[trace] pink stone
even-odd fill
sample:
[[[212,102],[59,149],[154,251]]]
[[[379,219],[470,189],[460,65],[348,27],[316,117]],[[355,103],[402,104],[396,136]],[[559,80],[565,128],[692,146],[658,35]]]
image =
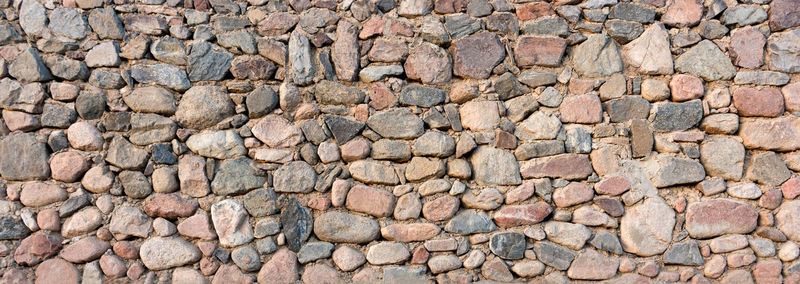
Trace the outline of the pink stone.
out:
[[[578,79],[573,77],[570,81],[568,86],[569,92],[573,94],[580,95],[590,92],[596,88],[598,84],[597,80]]]
[[[653,261],[647,261],[639,268],[637,272],[642,275],[644,276],[651,277],[655,277],[660,272],[660,268],[658,264]]]
[[[41,182],[33,182],[22,185],[22,189],[19,199],[24,206],[31,207],[42,207],[50,204],[67,200],[68,194],[66,191],[57,185],[53,184],[48,184]]]
[[[793,199],[799,195],[800,195],[800,178],[794,177],[792,177],[781,185],[781,189],[783,193],[784,198],[789,199]]]
[[[551,206],[545,202],[540,201],[532,204],[505,206],[496,211],[493,217],[495,222],[499,227],[506,228],[519,226],[536,224],[543,221],[552,211]]]
[[[381,110],[393,106],[397,104],[397,100],[396,96],[392,93],[384,83],[380,82],[376,82],[371,85],[370,86],[371,91],[369,95],[370,99],[369,105],[377,110]]]
[[[72,124],[66,131],[68,140],[71,146],[76,149],[86,151],[97,151],[102,149],[104,141],[101,134],[94,125],[83,121]]]
[[[685,226],[690,235],[694,238],[707,238],[727,234],[745,234],[751,232],[756,228],[758,215],[755,210],[746,204],[728,199],[719,198],[711,200],[691,203],[688,207],[686,215],[686,222]]]
[[[384,238],[391,241],[408,242],[415,242],[428,240],[436,236],[440,232],[440,228],[437,225],[429,223],[414,223],[410,224],[394,224],[381,228],[381,233]]]
[[[356,185],[350,189],[347,197],[345,206],[348,210],[369,214],[378,217],[384,217],[391,216],[395,205],[396,199],[390,192],[384,190],[362,185]]]
[[[768,209],[774,209],[778,208],[783,200],[782,190],[776,188],[772,188],[763,193],[759,201],[759,206]]]
[[[14,261],[21,265],[33,266],[52,256],[56,255],[62,247],[62,237],[57,234],[47,233],[42,230],[27,237],[21,241],[14,253]]]
[[[789,84],[785,86],[781,89],[784,97],[785,106],[786,110],[793,113],[796,112],[800,112],[800,81],[795,83]]]
[[[458,13],[463,11],[467,5],[467,0],[435,0],[434,5],[434,9],[437,13],[446,14]]]
[[[758,28],[749,26],[742,28],[736,29],[731,32],[730,47],[729,51],[735,65],[746,68],[754,69],[760,67],[763,63],[764,59],[764,46],[766,43],[766,37],[760,32]]]
[[[298,265],[297,258],[294,252],[291,251],[284,247],[274,254],[270,260],[263,265],[258,274],[258,282],[262,284],[269,283],[293,283],[299,280],[298,271]]]
[[[619,176],[609,177],[602,180],[594,185],[595,191],[599,194],[615,196],[619,195],[627,191],[631,188],[631,184],[626,177]]]
[[[589,249],[579,255],[572,263],[567,272],[567,276],[572,279],[583,280],[602,280],[609,279],[615,275],[619,266],[619,260],[613,257],[606,256],[594,250]]]
[[[704,95],[704,88],[702,80],[699,78],[694,76],[682,74],[675,74],[669,84],[671,91],[671,95],[672,101],[679,102],[687,101],[700,98]],[[687,0],[691,2],[695,0]]]
[[[721,255],[714,255],[705,263],[703,272],[705,276],[710,278],[715,279],[721,276],[724,272],[727,265],[725,258]]]
[[[375,35],[382,35],[385,24],[385,21],[382,16],[378,15],[374,15],[370,18],[365,22],[364,22],[361,30],[359,33],[359,39],[366,39]]]
[[[369,61],[380,62],[399,62],[405,59],[408,54],[408,48],[404,41],[394,40],[383,38],[379,38],[374,41],[368,55]]]
[[[800,26],[800,2],[793,0],[773,0],[770,6],[769,13],[769,25],[772,31],[778,31],[789,28]]]
[[[583,95],[569,96],[565,98],[560,106],[561,117],[561,121],[565,123],[577,123],[590,124],[602,122],[602,112],[603,114],[600,98],[594,94],[585,94]]]
[[[53,258],[43,262],[36,268],[35,272],[37,284],[57,283],[62,284],[77,284],[80,280],[80,275],[78,269],[72,264],[60,258]]]
[[[346,162],[350,162],[360,160],[365,158],[369,155],[371,147],[369,142],[363,138],[359,137],[355,138],[340,146],[341,158]]]
[[[99,263],[102,270],[105,275],[110,278],[117,278],[125,276],[127,269],[124,261],[120,258],[116,256],[112,255],[103,255],[100,259]]]
[[[518,39],[518,40],[515,50],[515,54],[517,62],[520,66],[533,66],[537,65],[541,66],[556,67],[561,64],[561,60],[566,49],[567,43],[566,39],[548,37],[526,36]]]
[[[302,278],[304,284],[315,284],[338,283],[344,283],[335,269],[325,264],[312,264],[306,267],[305,267]]]
[[[113,248],[114,253],[123,258],[131,260],[138,259],[139,255],[139,248],[134,244],[130,242],[126,241],[121,241],[114,243]]]
[[[58,211],[54,209],[47,209],[40,211],[37,215],[37,223],[40,229],[49,231],[56,232],[60,231],[61,226],[60,225],[60,220]]]
[[[514,189],[510,190],[506,193],[506,197],[505,204],[511,204],[526,200],[532,196],[535,192],[534,182],[529,181],[522,184]]]
[[[733,93],[733,103],[737,110],[740,116],[755,116],[776,117],[782,115],[784,111],[784,99],[780,91],[776,88],[766,88],[759,90],[747,87],[737,88]]]
[[[188,218],[187,218],[178,224],[177,229],[179,234],[191,238],[196,238],[206,240],[213,240],[217,237],[208,215],[204,214],[196,214]]]
[[[327,210],[331,205],[331,199],[324,197],[320,197],[309,200],[309,201],[307,205],[308,207],[316,210],[323,211]]]
[[[3,120],[10,131],[15,131],[19,130],[24,131],[30,131],[35,130],[41,127],[41,123],[33,115],[23,112],[4,109],[2,113]]]
[[[92,261],[99,258],[101,256],[111,247],[108,242],[103,241],[95,237],[88,237],[66,246],[61,253],[61,257],[70,262],[75,263],[84,263]]]
[[[662,17],[661,20],[664,24],[677,27],[684,27],[693,26],[698,24],[703,14],[703,4],[698,2],[697,0],[674,0]]]
[[[153,198],[146,201],[145,202],[144,210],[147,215],[151,217],[160,217],[168,219],[175,219],[179,217],[187,217],[193,215],[198,206],[197,200],[191,199],[185,199],[176,194],[156,194]]]
[[[568,207],[586,202],[592,199],[594,195],[594,192],[591,187],[585,184],[577,182],[573,182],[568,185],[562,188],[556,189],[553,194],[553,200],[556,206],[561,208]]]
[[[218,270],[220,266],[219,262],[213,259],[209,258],[202,258],[199,264],[200,266],[201,273],[206,276],[208,276],[212,275]]]
[[[592,174],[592,167],[590,161],[586,156],[575,154],[562,154],[554,156],[541,158],[536,158],[521,164],[521,173],[524,178],[541,178],[545,177],[556,178],[560,178],[572,180],[585,178]]]
[[[426,84],[435,84],[447,82],[452,78],[452,62],[447,51],[436,45],[424,42],[413,49],[405,62],[404,67],[407,76],[411,79],[420,81]]]
[[[227,264],[219,267],[216,271],[212,284],[221,284],[244,283],[252,283],[252,280],[245,274],[234,264]]]
[[[533,3],[529,3],[519,7],[516,10],[516,14],[520,21],[526,21],[556,14],[552,7],[549,3],[541,2],[535,2]]]
[[[332,206],[336,207],[340,207],[344,205],[348,193],[351,185],[350,181],[346,180],[337,180],[333,182],[331,189],[331,202]]]
[[[88,170],[90,165],[86,158],[85,158],[79,153],[72,151],[58,153],[53,155],[50,161],[51,174],[53,179],[69,183],[79,180],[84,173]]]
[[[425,202],[422,209],[423,216],[428,220],[434,222],[442,221],[447,220],[453,217],[458,210],[460,205],[460,202],[458,198],[451,196],[443,196],[438,198],[431,201]]]
[[[420,246],[416,248],[412,254],[411,263],[414,264],[425,264],[428,260],[430,256],[430,253],[426,250],[424,246]]]
[[[189,155],[183,155],[179,161],[178,168],[178,176],[180,183],[180,189],[181,193],[186,194],[192,197],[202,197],[206,195],[210,192],[210,188],[208,180],[206,176],[205,168],[206,164],[203,157],[187,154]]]
[[[727,260],[728,266],[732,268],[736,268],[748,265],[756,261],[757,257],[755,255],[747,253],[732,253],[727,256]]]
[[[753,270],[753,276],[755,279],[756,283],[782,283],[783,279],[781,274],[783,266],[780,260],[774,259],[770,260],[760,260],[755,266]]]
[[[61,101],[72,101],[78,96],[80,91],[80,87],[67,83],[52,82],[49,87],[50,93],[53,99]]]

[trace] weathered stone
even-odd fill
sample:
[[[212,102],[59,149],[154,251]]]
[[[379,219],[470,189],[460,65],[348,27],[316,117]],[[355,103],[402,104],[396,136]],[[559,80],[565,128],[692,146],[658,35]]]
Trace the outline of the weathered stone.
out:
[[[140,250],[140,255],[143,263],[148,269],[155,270],[162,270],[177,267],[196,262],[201,259],[201,254],[197,247],[179,237],[154,237],[148,239],[142,243]]]
[[[178,91],[185,91],[191,87],[191,84],[187,78],[185,72],[174,65],[163,64],[141,65],[134,65],[131,69],[131,77],[141,83],[151,83],[159,85]]]
[[[700,163],[690,159],[678,158],[665,154],[657,156],[657,168],[647,174],[655,187],[665,187],[682,184],[695,183],[703,180],[705,176],[705,171],[703,167]]]
[[[693,100],[688,102],[678,103],[668,103],[654,104],[649,120],[652,125],[653,130],[657,132],[682,131],[694,127],[703,117],[703,112],[702,105],[700,100]]]
[[[418,117],[406,109],[396,108],[382,111],[370,116],[366,123],[369,128],[386,138],[412,139],[418,137],[424,133],[423,121]]]
[[[175,114],[176,121],[183,126],[198,129],[208,128],[234,113],[234,107],[224,88],[219,87],[209,86],[196,86],[185,92]]]
[[[543,263],[556,269],[562,271],[568,269],[576,256],[575,253],[568,249],[548,242],[536,242],[533,249],[537,256],[537,259]]]
[[[789,117],[783,117],[772,119],[742,119],[739,134],[746,148],[755,148],[767,150],[784,151],[791,151],[800,148],[800,140],[795,139],[800,136],[800,119]]]
[[[4,178],[11,180],[16,180],[47,179],[50,175],[50,167],[47,162],[49,154],[44,143],[39,143],[34,134],[27,134],[21,133],[7,136],[0,141],[0,153],[3,153],[4,157],[0,163],[0,174]]]
[[[800,26],[800,18],[797,16],[800,12],[800,5],[794,1],[786,0],[773,0],[769,12],[769,25],[772,31],[777,31]]]
[[[687,207],[686,220],[686,229],[693,238],[708,238],[728,234],[745,234],[753,231],[756,227],[757,217],[756,211],[752,209],[749,205],[727,199],[716,199],[712,200],[692,203]]]
[[[620,237],[624,250],[631,253],[642,256],[650,256],[660,254],[664,252],[672,240],[672,233],[675,222],[675,212],[659,197],[646,198],[645,201],[626,210],[626,214],[621,218],[620,227]],[[652,216],[661,216],[658,218],[649,218]]]
[[[235,159],[222,161],[218,166],[217,172],[211,184],[211,188],[214,193],[218,195],[237,195],[245,193],[253,189],[261,187],[266,181],[266,179],[261,171],[253,167],[253,161],[247,158],[239,158]]]
[[[700,77],[707,81],[726,80],[732,79],[736,73],[736,69],[728,58],[712,41],[704,40],[687,51],[679,57],[675,62],[675,69],[680,72],[692,74]]]
[[[447,51],[431,43],[424,42],[412,49],[405,62],[404,66],[406,75],[411,79],[419,80],[425,84],[435,84],[447,82],[452,78],[452,61]]]
[[[669,38],[667,31],[662,24],[654,24],[644,31],[640,36],[623,47],[622,52],[626,62],[629,62],[632,66],[638,68],[639,73],[650,74],[673,74],[673,65],[672,56],[670,51]]]
[[[561,60],[565,51],[567,41],[561,38],[537,37],[526,36],[519,38],[515,50],[515,56],[516,60],[520,66],[542,66],[555,67],[561,65]]]
[[[344,243],[366,243],[378,238],[380,234],[380,227],[377,221],[373,218],[356,215],[350,213],[331,211],[323,214],[316,218],[314,222],[314,234],[321,240],[329,242]]]
[[[743,145],[736,139],[724,136],[713,136],[709,139],[706,139],[701,145],[700,149],[701,155],[701,161],[707,173],[712,176],[718,176],[728,180],[739,180],[742,176],[744,164],[745,149]]]
[[[514,232],[500,232],[502,233],[497,233],[491,236],[489,245],[492,252],[502,258],[507,259],[521,259],[523,258],[526,245],[525,237],[522,233]]]
[[[786,166],[785,162],[775,152],[762,152],[764,153],[753,154],[749,163],[747,171],[745,176],[749,179],[764,184],[774,186],[778,186],[790,178],[792,173]]]
[[[467,78],[482,79],[488,78],[491,70],[505,58],[505,50],[498,37],[492,33],[482,32],[461,39],[455,42],[451,47],[450,53],[453,55],[453,71],[454,75]]]
[[[470,210],[463,210],[450,220],[445,227],[445,231],[462,235],[468,235],[476,233],[485,233],[493,231],[497,228],[488,215],[482,211]]]
[[[233,55],[221,47],[216,45],[205,42],[198,42],[192,46],[188,59],[187,74],[188,72],[188,80],[195,81],[218,81],[222,79],[227,72],[233,59]]]
[[[677,264],[681,265],[694,266],[703,265],[703,258],[700,252],[697,242],[691,239],[690,241],[679,243],[674,244],[665,252],[664,257],[664,264]]]
[[[390,166],[373,161],[356,161],[350,165],[349,170],[355,179],[365,183],[373,183],[391,185],[399,184],[399,180],[393,168]]]
[[[587,77],[598,77],[607,76],[622,71],[623,67],[622,58],[617,43],[613,40],[604,35],[594,34],[589,36],[587,40],[582,43],[575,48],[572,60],[574,70]]]
[[[603,280],[612,278],[616,273],[619,263],[618,259],[606,256],[594,250],[587,250],[575,258],[567,272],[567,276],[572,279],[587,280]]]
[[[213,224],[219,239],[220,244],[227,247],[235,247],[250,242],[253,238],[253,231],[249,221],[249,216],[240,202],[232,199],[227,199],[214,204],[211,209],[211,215]]]
[[[39,82],[51,80],[52,76],[50,70],[45,65],[36,49],[32,47],[27,48],[22,50],[22,52],[16,56],[8,67],[8,74],[21,81],[26,82]]]
[[[510,153],[497,149],[489,147],[479,147],[473,154],[470,159],[477,180],[483,184],[504,185],[516,185],[522,183],[519,174],[519,166],[514,158]]]
[[[550,157],[536,158],[521,164],[521,171],[523,178],[539,178],[546,177],[570,179],[582,179],[588,177],[593,171],[591,164],[586,156],[575,154],[562,154]]]

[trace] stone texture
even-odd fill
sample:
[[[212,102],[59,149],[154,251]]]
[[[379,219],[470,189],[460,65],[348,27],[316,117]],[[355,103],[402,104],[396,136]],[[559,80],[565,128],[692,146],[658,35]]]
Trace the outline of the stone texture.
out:
[[[692,203],[687,207],[686,220],[686,228],[690,235],[695,238],[707,238],[727,234],[743,234],[748,233],[754,230],[756,225],[757,217],[755,210],[746,204],[727,199],[717,199],[713,200]]]
[[[660,197],[653,197],[643,200],[645,201],[628,209],[621,219],[620,226],[620,240],[625,251],[641,256],[651,256],[660,254],[664,252],[672,240],[672,231],[675,224],[675,213]],[[662,216],[659,218],[649,218],[652,216]]]

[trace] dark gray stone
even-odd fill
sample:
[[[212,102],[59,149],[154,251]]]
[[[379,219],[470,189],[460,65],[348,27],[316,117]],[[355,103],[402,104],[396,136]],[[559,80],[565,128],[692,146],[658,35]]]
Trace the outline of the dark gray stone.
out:
[[[100,118],[105,110],[106,102],[105,96],[101,93],[86,91],[82,91],[75,101],[75,108],[80,117],[87,120],[91,120]]]
[[[431,107],[443,103],[445,99],[446,95],[445,91],[437,88],[426,87],[416,84],[410,84],[403,89],[399,95],[398,100],[402,105],[410,105],[422,107]]]
[[[277,107],[279,100],[278,96],[272,88],[262,85],[261,85],[246,96],[246,104],[250,118],[258,118],[270,113]]]
[[[365,124],[361,122],[343,117],[334,115],[326,115],[324,120],[327,127],[330,131],[333,136],[336,140],[339,145],[344,144],[360,134],[363,129]]]
[[[141,64],[139,65],[134,65],[131,69],[131,77],[137,81],[146,84],[151,83],[159,85],[178,91],[184,91],[190,88],[191,84],[187,77],[186,73],[181,69],[176,66],[167,64],[155,64],[149,65]],[[220,68],[220,66],[227,66],[225,65],[220,65],[218,66],[206,66],[210,69],[217,70],[223,69],[227,70],[227,68]]]
[[[524,257],[524,253],[526,249],[526,237],[522,233],[514,232],[503,232],[492,235],[490,242],[490,248],[493,253],[504,259],[521,259]]]
[[[566,20],[559,17],[541,17],[541,18],[526,22],[521,29],[523,34],[538,35],[546,35],[559,36],[563,37],[569,35],[569,26]]]
[[[574,252],[566,248],[547,242],[537,242],[534,246],[534,251],[536,254],[538,260],[547,265],[562,271],[568,269],[571,263],[577,255]]]
[[[692,100],[692,101],[680,103],[666,103],[655,106],[656,110],[650,117],[649,120],[654,131],[661,132],[682,131],[693,127],[702,119],[703,115],[702,105],[700,100]]]
[[[246,194],[243,199],[243,205],[250,215],[257,217],[263,217],[278,213],[280,210],[277,200],[277,194],[270,188],[264,188],[262,189],[255,190]]]
[[[233,55],[221,47],[216,45],[205,42],[194,43],[191,49],[187,68],[188,74],[188,79],[192,81],[218,81],[222,79],[228,71],[230,64],[233,59]]]
[[[673,244],[664,254],[663,260],[665,264],[675,264],[691,266],[696,266],[703,265],[704,261],[699,249],[697,242],[693,240],[689,240],[689,241],[681,243]]]
[[[218,195],[238,195],[243,194],[255,188],[261,187],[266,181],[266,179],[261,171],[251,166],[252,160],[245,158],[237,158],[239,159],[227,160],[220,163],[211,186],[214,193]]]
[[[619,255],[625,253],[618,238],[615,234],[608,231],[601,231],[596,233],[595,233],[594,237],[588,242],[593,246],[598,249],[602,250]]]
[[[22,239],[26,237],[30,234],[30,230],[26,227],[22,221],[17,219],[13,216],[9,215],[0,216],[0,240],[11,240]]]
[[[632,119],[647,119],[650,112],[650,103],[646,100],[639,97],[625,97],[605,102],[605,110],[609,115],[611,122],[625,122]]]
[[[167,143],[160,143],[152,145],[151,149],[151,153],[153,161],[158,164],[164,164],[173,165],[178,162],[177,156],[172,152],[172,148],[171,144]]]
[[[331,243],[325,242],[312,242],[304,245],[300,250],[297,255],[299,263],[303,264],[311,262],[320,259],[324,259],[330,257],[335,246]]]
[[[58,212],[60,217],[63,218],[70,216],[74,213],[83,208],[91,204],[91,196],[88,194],[81,194],[79,195],[70,197],[70,198],[60,205]]]
[[[250,245],[245,245],[234,249],[231,253],[231,258],[234,263],[242,270],[246,272],[253,272],[257,271],[261,268],[261,264],[260,257],[257,251]]]
[[[50,103],[46,103],[44,106],[41,118],[42,127],[66,128],[76,121],[77,117],[77,112],[69,107],[63,105]]]
[[[50,174],[50,168],[48,162],[49,158],[49,154],[44,143],[38,142],[35,135],[31,133],[22,133],[7,136],[0,141],[0,154],[3,158],[0,161],[0,174],[4,179],[11,180],[30,180],[35,179],[44,180],[49,178]]]
[[[487,233],[495,230],[497,227],[488,215],[482,211],[470,210],[463,210],[453,217],[447,224],[444,229],[448,232],[463,235],[468,235],[476,233]]]
[[[502,75],[496,79],[494,83],[495,91],[498,95],[498,99],[505,100],[513,98],[527,93],[530,93],[530,89],[522,85],[516,78],[512,73],[507,72]]]
[[[605,22],[605,27],[609,36],[621,44],[625,44],[639,37],[645,30],[643,25],[639,23],[630,21],[616,19],[612,19]]]
[[[624,2],[613,6],[610,11],[609,18],[614,19],[619,19],[637,22],[642,23],[650,23],[654,21],[656,15],[656,11],[652,9],[648,8],[644,6],[631,3]]]
[[[273,173],[273,184],[276,192],[303,193],[307,193],[313,190],[317,177],[315,170],[305,162],[301,161],[295,161],[282,166]]]
[[[93,31],[102,39],[114,39],[119,40],[124,37],[125,33],[122,23],[113,8],[96,8],[91,11],[88,17],[88,22]]]
[[[141,199],[146,197],[153,192],[152,187],[146,176],[142,172],[136,171],[122,171],[118,176],[121,184],[124,189],[125,195],[131,198],[137,199]]]
[[[147,162],[149,156],[148,152],[135,146],[122,136],[118,135],[111,140],[105,160],[115,166],[123,169],[136,170],[140,170],[144,168]]]

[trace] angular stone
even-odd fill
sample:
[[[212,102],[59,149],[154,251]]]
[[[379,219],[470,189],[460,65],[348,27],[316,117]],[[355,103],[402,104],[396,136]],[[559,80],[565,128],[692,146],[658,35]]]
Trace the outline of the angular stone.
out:
[[[492,252],[493,253],[504,259],[521,259],[523,258],[526,245],[526,238],[522,233],[514,232],[500,232],[491,236],[489,246]]]
[[[598,77],[607,76],[622,71],[623,67],[622,58],[617,43],[613,40],[604,35],[598,34],[592,34],[582,43],[575,48],[572,60],[574,70],[586,77]]]
[[[138,82],[146,84],[151,83],[159,85],[178,91],[185,91],[191,87],[191,84],[187,78],[185,72],[176,66],[167,64],[159,64],[143,65],[135,65],[130,69],[131,77]]]
[[[649,120],[652,125],[653,130],[658,132],[682,131],[694,127],[703,117],[703,110],[701,100],[693,100],[688,102],[678,103],[666,103],[654,104],[654,108],[651,112]]]
[[[742,176],[744,164],[745,149],[741,142],[733,138],[725,136],[713,136],[701,143],[700,151],[701,155],[700,159],[708,175],[721,177],[728,180],[739,180]]]
[[[765,10],[760,7],[756,6],[739,5],[730,7],[723,12],[721,20],[724,24],[729,25],[737,24],[740,26],[744,26],[757,24],[762,22],[766,20],[768,16]]]
[[[271,259],[262,266],[258,273],[257,278],[259,283],[293,283],[299,280],[297,255],[288,249],[281,249],[274,254]]]
[[[793,116],[770,119],[742,119],[739,134],[743,141],[744,146],[750,149],[755,148],[767,150],[784,151],[791,151],[800,148],[800,120]]]
[[[283,229],[283,233],[286,238],[287,245],[291,251],[299,251],[300,249],[310,236],[313,224],[313,217],[309,209],[301,205],[295,198],[291,198],[284,206],[280,216],[281,226]]]
[[[438,46],[427,42],[424,42],[415,48],[413,48],[405,61],[404,67],[406,75],[411,79],[418,80],[425,84],[437,84],[447,82],[452,78],[452,61],[447,51]]]
[[[319,103],[325,104],[348,105],[355,105],[363,102],[365,95],[365,93],[357,88],[346,86],[336,82],[324,80],[316,84],[314,96]]]
[[[16,56],[8,67],[8,74],[23,82],[39,82],[51,80],[52,76],[49,69],[45,66],[36,49],[32,47],[25,48]]]
[[[767,88],[759,90],[747,87],[740,88],[737,88],[733,93],[733,105],[737,108],[739,116],[753,116],[776,117],[782,115],[784,111],[784,99],[779,89],[775,88]]]
[[[778,186],[787,180],[792,176],[792,172],[787,168],[785,162],[775,152],[764,152],[762,153],[753,154],[748,164],[748,168],[746,174],[746,178],[763,184],[774,186]]]
[[[673,244],[664,254],[664,264],[674,264],[690,266],[694,266],[703,265],[703,258],[700,252],[697,242],[693,240],[688,241],[680,243]]]
[[[240,202],[232,199],[227,199],[216,203],[212,206],[211,215],[215,230],[219,238],[220,244],[227,247],[235,247],[250,242],[253,238],[253,231],[249,221],[249,216]]]
[[[638,72],[646,74],[673,74],[673,65],[672,56],[670,51],[669,36],[667,31],[662,24],[657,23],[652,25],[648,28],[636,39],[625,45],[622,50],[625,61],[634,67],[638,68]]]
[[[482,211],[470,210],[462,210],[448,222],[444,229],[448,232],[463,235],[468,235],[478,233],[487,233],[493,231],[497,228],[488,215]]]
[[[519,172],[519,166],[512,154],[498,149],[484,146],[477,148],[470,159],[473,169],[475,173],[475,177],[480,183],[490,185],[517,185],[521,183]]]
[[[662,22],[667,25],[677,27],[689,27],[698,24],[703,14],[703,5],[694,0],[679,0],[674,2],[667,7],[667,10],[661,18]]]
[[[312,62],[312,57],[308,39],[298,31],[293,31],[290,36],[288,47],[289,47],[289,60],[291,68],[290,73],[292,80],[294,83],[302,86],[310,84],[316,71],[316,66]],[[285,22],[283,18],[272,23],[281,23],[282,26]],[[259,26],[270,24],[266,21],[262,21]],[[287,26],[286,30],[290,29],[294,25]],[[278,16],[279,13],[273,14]],[[286,31],[284,31],[279,34],[282,34]]]
[[[602,250],[612,253],[617,254],[623,254],[624,251],[616,234],[612,233],[608,231],[601,231],[594,234],[593,238],[588,242],[596,248]]]
[[[188,59],[187,74],[188,72],[188,80],[195,81],[218,81],[222,79],[227,72],[233,59],[233,55],[220,46],[204,42],[198,42],[192,46]]]
[[[485,79],[489,77],[491,70],[505,58],[505,50],[499,39],[494,33],[482,32],[461,39],[455,42],[451,47],[450,53],[452,54],[454,63],[453,70],[454,75],[467,78],[480,79]]]
[[[403,105],[409,105],[429,108],[433,106],[438,105],[444,102],[446,94],[443,90],[435,88],[430,88],[415,84],[410,84],[403,89],[398,97],[398,101]]]
[[[621,219],[620,226],[620,238],[625,251],[641,256],[651,256],[663,253],[667,248],[672,240],[672,232],[675,225],[675,212],[660,197],[651,197],[640,203],[629,208]],[[651,216],[661,216],[658,218],[651,218]]]
[[[700,77],[707,81],[728,80],[732,79],[736,73],[736,69],[733,65],[728,57],[712,42],[708,40],[704,40],[699,43],[681,55],[675,62],[675,69],[680,72],[692,74]]]
[[[286,148],[295,146],[305,139],[301,130],[282,117],[274,114],[270,114],[259,120],[252,129],[254,136],[269,146],[275,148]]]
[[[778,31],[799,26],[800,26],[800,10],[800,6],[797,2],[789,0],[773,0],[769,12],[769,25],[772,31]]]
[[[4,157],[0,163],[0,174],[4,178],[10,180],[27,180],[38,179],[42,180],[47,179],[50,175],[50,167],[47,162],[49,155],[45,144],[37,142],[35,134],[30,133],[23,133],[6,136],[0,141],[0,152]]]
[[[764,61],[764,46],[767,40],[765,36],[755,27],[746,27],[744,28],[736,29],[731,32],[730,54],[734,64],[741,67],[755,69],[761,66]]]
[[[541,158],[536,158],[521,164],[521,171],[523,178],[540,178],[545,177],[569,179],[570,180],[579,179],[583,179],[592,174],[593,170],[591,164],[586,156],[575,154],[563,154],[554,156]]]
[[[139,209],[127,205],[117,207],[114,211],[109,226],[109,230],[115,235],[120,236],[119,239],[123,239],[128,236],[135,236],[143,238],[147,238],[151,231],[153,230],[152,225],[152,219]]]
[[[357,161],[350,164],[349,170],[354,179],[369,184],[377,184],[394,185],[400,183],[397,175],[392,167],[384,164],[373,161]]]
[[[571,96],[566,97],[561,104],[559,110],[561,113],[561,121],[564,123],[577,123],[590,124],[602,122],[602,106],[598,95],[588,94],[583,95]]]
[[[567,41],[560,38],[527,36],[519,38],[515,50],[515,56],[517,63],[521,66],[539,66],[556,67],[560,65],[566,48]]]
[[[548,242],[536,242],[533,249],[539,261],[558,270],[567,270],[570,266],[576,256],[575,253],[568,249]]]
[[[378,223],[375,219],[368,217],[364,217],[344,212],[329,211],[322,214],[314,220],[314,233],[316,237],[323,241],[341,243],[339,242],[350,243],[367,243],[378,238],[380,234],[380,227]]]
[[[384,110],[370,116],[366,123],[369,128],[373,130],[385,138],[412,139],[418,137],[424,133],[424,124],[422,120],[405,108],[394,108],[392,109]]]
[[[728,199],[716,199],[712,200],[691,203],[687,208],[686,219],[686,229],[693,238],[708,238],[728,234],[744,234],[752,232],[755,229],[757,221],[757,214],[755,210],[746,204]]]
[[[247,158],[238,158],[236,159],[226,160],[218,164],[218,168],[214,178],[211,184],[211,188],[214,193],[218,195],[236,195],[243,194],[253,189],[261,187],[266,181],[263,172],[253,167],[253,161]]]

